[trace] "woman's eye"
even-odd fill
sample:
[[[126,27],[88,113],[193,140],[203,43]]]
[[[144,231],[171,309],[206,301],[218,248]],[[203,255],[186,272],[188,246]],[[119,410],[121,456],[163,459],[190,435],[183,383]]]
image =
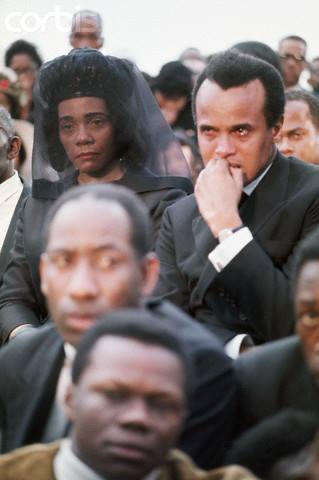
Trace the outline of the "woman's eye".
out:
[[[60,130],[66,132],[68,132],[72,130],[73,125],[71,124],[64,124],[60,125]]]

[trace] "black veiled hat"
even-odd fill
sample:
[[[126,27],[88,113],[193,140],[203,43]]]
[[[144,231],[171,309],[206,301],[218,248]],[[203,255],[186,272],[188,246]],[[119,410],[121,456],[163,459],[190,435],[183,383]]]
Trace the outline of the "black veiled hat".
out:
[[[51,109],[56,107],[61,101],[76,97],[91,96],[105,98],[106,93],[120,92],[123,101],[129,98],[132,92],[132,83],[130,80],[130,64],[111,56],[105,56],[97,50],[91,49],[74,49],[67,55],[60,56],[53,61],[46,64],[41,69],[39,77],[40,93],[43,99]]]

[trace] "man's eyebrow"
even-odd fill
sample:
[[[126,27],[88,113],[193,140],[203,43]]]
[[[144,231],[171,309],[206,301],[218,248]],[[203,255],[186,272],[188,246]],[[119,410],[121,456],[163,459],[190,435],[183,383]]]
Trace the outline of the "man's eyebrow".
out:
[[[306,131],[306,129],[304,127],[300,126],[299,127],[295,127],[295,128],[289,130],[288,133],[293,133],[300,130],[302,131]]]
[[[251,129],[252,127],[252,125],[251,124],[247,122],[243,122],[243,123],[236,124],[231,127],[231,130],[235,130],[241,128]]]
[[[90,250],[96,253],[98,253],[107,250],[119,250],[118,245],[118,244],[114,242],[110,243],[95,246],[95,247],[90,248]],[[76,251],[76,248],[71,248],[60,246],[62,247],[58,246],[57,247],[49,248],[46,253],[72,253]]]

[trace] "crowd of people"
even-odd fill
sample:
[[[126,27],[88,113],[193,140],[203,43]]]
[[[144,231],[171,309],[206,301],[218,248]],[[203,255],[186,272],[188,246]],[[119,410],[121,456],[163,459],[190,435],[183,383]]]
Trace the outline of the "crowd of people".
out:
[[[281,39],[277,52],[259,41],[244,41],[206,58],[197,48],[188,48],[152,77],[129,61],[101,53],[104,42],[102,18],[97,12],[85,10],[73,15],[70,36],[70,51],[44,63],[37,48],[21,38],[8,47],[5,56],[6,72],[0,73],[0,480],[319,480],[319,166],[319,60],[307,61],[307,41],[294,34]],[[299,83],[303,70],[309,69],[309,90]]]

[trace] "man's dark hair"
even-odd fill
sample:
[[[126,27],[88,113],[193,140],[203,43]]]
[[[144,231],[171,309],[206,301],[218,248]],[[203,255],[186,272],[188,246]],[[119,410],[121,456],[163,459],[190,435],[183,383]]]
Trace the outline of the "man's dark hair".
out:
[[[307,44],[306,40],[299,36],[295,35],[290,35],[285,37],[280,40],[279,45],[284,41],[287,40],[297,41],[298,42],[303,43],[306,48],[307,48]]]
[[[185,96],[188,98],[190,97],[193,85],[192,80],[192,74],[190,70],[179,61],[171,61],[173,62],[166,63],[161,69],[158,76],[153,79],[152,84],[152,89],[160,91],[164,95],[169,98],[179,98]]]
[[[207,79],[218,84],[222,89],[226,90],[230,88],[242,86],[254,80],[259,80],[262,84],[265,90],[265,97],[264,114],[268,128],[274,127],[284,113],[285,100],[283,83],[280,75],[273,66],[266,62],[250,55],[240,53],[234,50],[230,49],[223,52],[218,53],[212,56],[210,62],[198,78],[193,93],[193,114],[196,122],[196,114],[195,105],[197,93],[203,82]]]
[[[296,286],[300,271],[304,264],[310,261],[319,261],[319,228],[317,228],[306,237],[301,243],[298,248],[295,260],[294,267],[294,282]]]
[[[262,42],[256,41],[246,41],[235,44],[231,48],[236,50],[242,53],[247,54],[265,61],[269,63],[281,74],[280,58],[277,52],[274,51],[271,47],[266,44]]]
[[[17,54],[26,54],[30,56],[36,65],[40,68],[43,62],[42,59],[34,45],[22,39],[20,39],[11,44],[5,53],[5,65],[9,68],[13,56]]]
[[[50,227],[53,220],[58,211],[66,204],[70,202],[76,201],[85,196],[102,201],[116,203],[122,207],[128,215],[131,226],[131,237],[132,245],[138,258],[141,258],[151,251],[151,235],[152,231],[149,214],[144,204],[133,192],[126,188],[118,185],[84,185],[73,187],[59,197],[57,201],[52,206],[47,214],[43,230],[43,246],[45,247],[48,241],[50,233]]]
[[[177,356],[181,361],[184,370],[185,390],[186,395],[189,395],[192,382],[191,362],[184,342],[174,330],[169,323],[164,323],[153,313],[144,309],[120,309],[109,313],[104,316],[91,328],[81,338],[73,364],[72,371],[72,383],[77,384],[82,374],[89,364],[90,355],[95,345],[100,338],[107,336],[116,336],[136,340],[147,345],[154,345],[162,347]]]
[[[309,92],[302,90],[291,90],[286,93],[286,103],[290,101],[298,101],[306,103],[308,105],[312,121],[316,128],[319,129],[319,99],[314,95]]]

